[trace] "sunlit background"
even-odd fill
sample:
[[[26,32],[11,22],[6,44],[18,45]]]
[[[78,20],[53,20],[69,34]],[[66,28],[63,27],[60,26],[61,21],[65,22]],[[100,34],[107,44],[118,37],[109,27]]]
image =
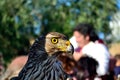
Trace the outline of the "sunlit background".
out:
[[[70,38],[72,35],[72,30],[78,23],[83,22],[88,22],[93,24],[100,38],[104,40],[108,46],[112,54],[120,53],[120,44],[118,44],[120,41],[120,0],[0,0],[0,52],[3,56],[4,62],[6,64],[10,62],[13,57],[20,55],[27,54],[27,52],[31,44],[30,43],[34,41],[34,39],[38,37],[40,35],[45,34],[49,32],[54,31],[60,32],[66,34]]]

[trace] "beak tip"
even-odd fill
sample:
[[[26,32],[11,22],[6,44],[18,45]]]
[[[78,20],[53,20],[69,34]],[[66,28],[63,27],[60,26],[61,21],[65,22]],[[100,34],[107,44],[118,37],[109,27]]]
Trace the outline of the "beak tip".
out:
[[[74,46],[73,48],[72,43],[69,47],[68,45],[68,53],[69,53],[73,54],[74,52]]]

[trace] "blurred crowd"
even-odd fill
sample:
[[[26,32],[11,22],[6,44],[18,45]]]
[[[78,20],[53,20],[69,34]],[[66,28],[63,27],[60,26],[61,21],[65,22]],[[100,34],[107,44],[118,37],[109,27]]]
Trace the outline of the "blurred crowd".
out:
[[[111,56],[106,45],[103,40],[100,39],[96,33],[96,31],[92,25],[88,23],[79,23],[73,30],[73,36],[70,40],[74,47],[74,54],[72,55],[67,55],[63,53],[63,54],[58,57],[61,60],[64,71],[70,75],[73,79],[74,80],[119,80],[120,78],[120,54],[115,56]],[[12,61],[8,66],[6,70],[4,72],[3,59],[2,54],[0,54],[0,72],[1,80],[10,80],[11,77],[18,75],[19,72],[25,64],[27,60],[28,57],[26,56],[21,56],[17,57],[14,59]]]

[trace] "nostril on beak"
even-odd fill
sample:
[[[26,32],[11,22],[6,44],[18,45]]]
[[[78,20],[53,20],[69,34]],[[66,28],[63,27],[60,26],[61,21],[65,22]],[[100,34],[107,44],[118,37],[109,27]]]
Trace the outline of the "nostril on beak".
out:
[[[70,41],[66,41],[66,45],[69,46],[70,46]]]

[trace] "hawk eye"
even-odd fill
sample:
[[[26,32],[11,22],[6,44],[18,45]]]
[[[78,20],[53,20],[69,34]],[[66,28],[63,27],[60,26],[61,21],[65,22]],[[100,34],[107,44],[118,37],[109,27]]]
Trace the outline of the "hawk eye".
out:
[[[58,43],[58,38],[53,37],[51,40],[52,43],[54,44]]]

